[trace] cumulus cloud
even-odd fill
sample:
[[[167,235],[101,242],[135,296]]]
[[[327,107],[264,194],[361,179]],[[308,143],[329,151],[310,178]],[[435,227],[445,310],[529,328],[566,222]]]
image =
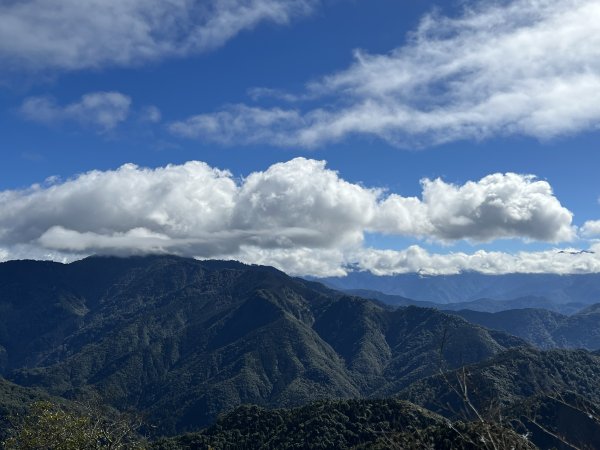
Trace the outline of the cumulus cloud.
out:
[[[113,129],[128,118],[132,101],[130,97],[118,92],[94,92],[83,95],[78,101],[65,105],[58,105],[54,99],[47,97],[30,97],[25,99],[19,110],[22,116],[29,120],[46,124],[51,124],[69,121],[92,127],[101,131],[108,131]]]
[[[242,31],[251,29],[263,22],[282,24],[288,23],[292,18],[309,14],[317,5],[318,0],[128,0],[21,0],[0,3],[0,57],[4,70],[15,69],[48,69],[71,70],[103,67],[109,65],[124,66],[211,50],[222,45]]]
[[[130,164],[113,171],[92,171],[62,183],[56,183],[46,187],[35,186],[26,191],[5,191],[0,194],[0,243],[37,243],[48,249],[75,252],[102,252],[119,253],[142,252],[175,252],[189,255],[208,256],[237,252],[242,245],[267,249],[314,248],[359,245],[362,241],[362,233],[376,206],[377,192],[344,181],[333,171],[326,169],[324,162],[298,158],[285,163],[274,164],[265,171],[252,173],[239,185],[229,172],[212,168],[200,161],[154,169],[144,169]]]
[[[600,237],[600,220],[591,220],[585,222],[581,228],[580,231],[581,236],[588,238]]]
[[[273,145],[315,147],[356,134],[374,135],[398,146],[431,145],[462,139],[482,139],[497,135],[524,135],[542,139],[599,128],[600,120],[600,36],[597,25],[600,20],[600,4],[595,0],[513,0],[507,2],[485,1],[468,8],[459,17],[445,17],[435,13],[425,16],[404,45],[387,54],[371,54],[358,50],[355,54],[355,62],[348,68],[308,84],[305,93],[286,96],[298,100],[308,98],[319,103],[316,108],[292,109],[284,105],[272,108],[239,105],[214,112],[203,113],[173,124],[172,132],[222,143],[264,143]],[[269,89],[261,89],[253,93],[258,100]],[[285,93],[278,93],[275,98],[286,100]]]
[[[397,234],[408,234],[433,237],[442,240],[470,239],[476,241],[487,241],[504,237],[520,237],[553,242],[572,240],[575,233],[571,225],[572,213],[561,205],[557,198],[553,196],[551,186],[546,181],[536,180],[533,176],[508,173],[489,175],[476,182],[468,182],[460,187],[447,183],[440,179],[422,181],[423,192],[422,199],[403,197],[394,193],[387,197],[380,205],[377,216],[372,225],[372,230]]]
[[[346,181],[338,173],[327,168],[324,161],[297,158],[286,162],[278,163],[238,181],[231,173],[196,161],[152,169],[127,164],[115,170],[87,172],[65,181],[55,180],[25,190],[0,192],[0,247],[3,259],[27,255],[67,259],[94,253],[125,255],[135,253],[173,253],[204,258],[232,258],[248,262],[270,264],[295,274],[336,275],[344,273],[346,265],[359,261],[377,271],[384,254],[379,252],[377,262],[364,247],[365,231],[417,237],[448,242],[463,239],[482,241],[510,237],[551,241],[572,239],[571,214],[554,196],[548,183],[529,176],[513,174],[496,174],[458,186],[439,180],[423,180],[423,198],[412,198]]]
[[[324,161],[319,161],[297,158],[288,162],[275,164],[263,172],[255,172],[248,176],[240,188],[232,218],[235,227],[246,230],[253,229],[266,230],[268,234],[260,239],[260,246],[291,247],[334,247],[358,244],[362,243],[362,232],[372,219],[375,212],[378,191],[350,183],[340,178],[336,172],[326,169]]]
[[[589,250],[567,249],[557,249],[534,252],[520,252],[513,254],[497,251],[490,252],[481,250],[468,254],[463,252],[437,253],[431,253],[419,246],[413,245],[403,251],[371,249],[361,249],[352,255],[351,259],[360,270],[367,270],[377,275],[390,275],[415,272],[427,275],[445,275],[456,274],[466,271],[473,271],[489,274],[524,273],[552,273],[561,274],[594,273],[600,272],[600,245],[594,243]]]
[[[289,274],[302,276],[306,275],[310,275],[318,277],[333,276],[343,276],[347,275],[347,255],[343,249],[329,248],[311,248],[301,247],[289,249],[266,249],[248,246],[242,246],[237,254],[226,254],[218,256],[221,259],[234,259],[249,264],[256,264],[274,266],[284,271]]]

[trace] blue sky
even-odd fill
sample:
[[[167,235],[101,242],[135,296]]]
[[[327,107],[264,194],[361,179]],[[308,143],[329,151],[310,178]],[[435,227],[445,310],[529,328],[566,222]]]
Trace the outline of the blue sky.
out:
[[[572,254],[579,249],[595,251],[600,225],[599,185],[600,59],[599,6],[591,0],[468,2],[365,0],[215,0],[208,2],[174,1],[167,10],[164,2],[63,2],[28,0],[0,5],[0,130],[2,134],[0,176],[0,259],[29,257],[68,260],[94,253],[172,252],[199,257],[221,257],[274,265],[297,275],[342,275],[350,264],[379,274],[412,271],[443,274],[472,269],[487,272],[588,272],[600,270],[600,258],[593,253]],[[202,167],[185,163],[203,161]]]

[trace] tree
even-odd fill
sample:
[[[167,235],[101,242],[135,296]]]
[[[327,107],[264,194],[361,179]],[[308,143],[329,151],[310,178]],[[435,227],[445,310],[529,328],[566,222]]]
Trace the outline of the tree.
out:
[[[69,411],[59,405],[46,401],[32,403],[26,416],[17,419],[11,431],[11,436],[3,443],[6,450],[89,450],[104,449],[117,450],[122,449],[135,450],[147,448],[137,433],[141,423],[132,421],[120,414],[110,420],[100,413],[98,408],[87,405],[82,405],[81,410],[76,412]]]

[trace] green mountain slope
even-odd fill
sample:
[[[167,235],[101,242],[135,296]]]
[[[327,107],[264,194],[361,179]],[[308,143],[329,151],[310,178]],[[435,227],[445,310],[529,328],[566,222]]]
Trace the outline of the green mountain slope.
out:
[[[445,420],[439,416],[409,403],[391,399],[389,400],[366,400],[324,401],[297,408],[268,410],[255,406],[243,406],[220,418],[217,423],[202,432],[159,441],[152,447],[158,450],[212,448],[249,449],[287,449],[294,448],[345,449],[376,442],[381,436],[402,431],[413,432],[429,426],[445,424]]]
[[[495,425],[485,425],[474,423],[452,423],[435,414],[404,401],[388,399],[377,400],[324,401],[293,409],[266,410],[255,406],[243,406],[220,418],[216,424],[201,432],[161,440],[153,444],[153,450],[196,449],[296,449],[300,448],[323,449],[388,449],[392,448],[411,449],[460,449],[479,450],[487,448],[512,448],[516,450],[533,449],[533,445],[512,430]],[[493,439],[489,446],[482,446],[482,439]]]
[[[0,343],[6,350],[5,375],[24,386],[42,386],[54,394],[76,398],[99,397],[116,408],[142,410],[163,434],[192,430],[212,422],[217,414],[244,403],[273,407],[301,405],[317,399],[380,396],[396,392],[410,383],[437,371],[442,335],[454,336],[443,351],[450,368],[479,361],[525,342],[500,332],[492,332],[436,310],[410,307],[394,311],[379,303],[335,292],[315,283],[290,277],[272,268],[217,261],[199,261],[168,256],[121,259],[96,257],[66,265],[50,263],[18,262],[0,264],[0,281],[13,294],[0,297],[0,307],[11,313],[0,317],[0,328],[4,329]],[[19,322],[34,314],[37,325],[19,330]],[[23,301],[20,292],[27,292],[27,301]]]
[[[434,376],[417,382],[401,392],[400,397],[406,399],[451,419],[463,418],[472,419],[476,416],[458,393],[463,392],[461,385],[466,387],[470,401],[481,415],[495,421],[511,422],[519,431],[532,433],[533,442],[542,448],[564,448],[553,435],[564,436],[567,441],[583,448],[596,448],[600,434],[600,417],[598,406],[600,402],[600,356],[581,350],[559,350],[541,351],[523,348],[509,350],[483,362],[441,375]]]
[[[51,396],[41,389],[35,388],[30,388],[19,386],[0,377],[0,443],[6,438],[8,429],[11,425],[14,419],[27,413],[29,405],[35,402],[44,401],[48,401],[67,406],[69,402],[63,399]]]
[[[595,304],[575,314],[567,316],[540,309],[527,309],[511,310],[494,313],[490,313],[462,310],[453,313],[473,323],[489,328],[503,331],[520,337],[543,349],[558,348],[582,348],[590,350],[600,349],[600,308]]]
[[[515,348],[507,351],[485,361],[466,367],[467,383],[477,409],[485,410],[492,405],[505,407],[529,397],[541,393],[576,392],[593,402],[600,404],[600,386],[597,382],[600,378],[600,357],[583,350],[555,350],[541,351],[530,348]],[[448,417],[454,417],[464,409],[463,403],[441,374],[417,382],[401,392],[401,397]],[[455,386],[458,375],[462,375],[462,370],[448,372],[447,377]]]

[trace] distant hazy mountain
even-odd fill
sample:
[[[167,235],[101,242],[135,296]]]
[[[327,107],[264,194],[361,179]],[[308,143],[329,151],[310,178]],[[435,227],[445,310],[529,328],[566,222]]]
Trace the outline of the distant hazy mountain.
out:
[[[470,322],[478,324],[491,329],[501,330],[524,339],[543,349],[556,348],[582,348],[590,350],[600,349],[600,303],[586,308],[580,312],[573,315],[567,316],[541,309],[528,309],[510,310],[494,313],[490,313],[466,310],[458,311],[454,313],[464,318]]]
[[[533,296],[546,298],[552,302],[561,303],[578,303],[587,305],[600,302],[600,274],[557,275],[551,274],[523,274],[487,275],[475,272],[468,272],[456,275],[436,276],[424,276],[417,274],[403,274],[391,276],[377,276],[367,272],[351,272],[345,277],[325,278],[318,280],[332,287],[340,290],[361,289],[377,291],[387,294],[403,296],[414,300],[441,303],[467,302],[487,298],[497,300],[511,300],[516,298]]]
[[[425,301],[413,300],[402,296],[386,294],[376,291],[360,289],[351,289],[343,292],[365,298],[378,300],[386,304],[394,306],[414,306],[434,308],[447,311],[469,310],[487,312],[496,312],[514,309],[537,308],[569,315],[580,311],[587,306],[583,303],[558,303],[543,297],[533,296],[521,297],[509,300],[498,300],[486,298],[466,302],[446,303],[440,303]]]
[[[459,318],[431,309],[411,307],[395,310],[379,303],[335,292],[317,283],[292,278],[273,268],[218,261],[202,261],[166,256],[126,258],[93,257],[67,265],[45,262],[17,261],[0,264],[0,345],[4,348],[2,374],[21,385],[43,387],[53,394],[79,398],[98,396],[113,407],[141,411],[165,433],[195,429],[212,421],[217,415],[245,402],[266,406],[293,406],[324,398],[348,398],[391,394],[438,370],[441,337],[450,336],[443,355],[451,368],[482,360],[525,342],[502,332],[490,331]]]

